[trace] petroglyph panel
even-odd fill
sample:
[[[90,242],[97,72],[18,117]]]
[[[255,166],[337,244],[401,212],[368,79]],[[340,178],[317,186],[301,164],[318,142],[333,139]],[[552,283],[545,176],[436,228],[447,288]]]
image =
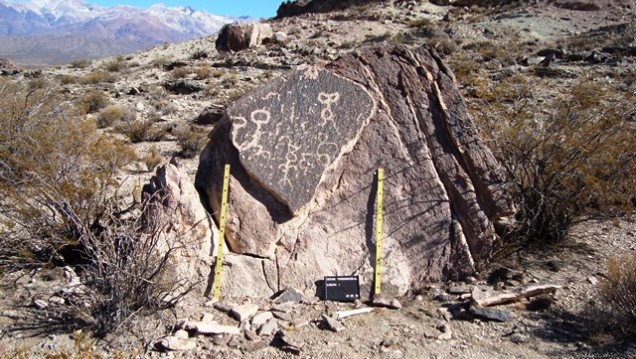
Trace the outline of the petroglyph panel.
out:
[[[294,214],[311,199],[325,169],[338,158],[358,135],[376,109],[374,100],[360,85],[326,70],[309,67],[293,72],[285,78],[274,80],[250,95],[236,102],[228,108],[227,113],[232,121],[231,140],[239,152],[239,158],[245,169],[277,197],[286,203]]]

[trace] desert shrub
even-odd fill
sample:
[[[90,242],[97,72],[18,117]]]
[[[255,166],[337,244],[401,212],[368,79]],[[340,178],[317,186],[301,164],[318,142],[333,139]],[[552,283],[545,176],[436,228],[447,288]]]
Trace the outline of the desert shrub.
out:
[[[110,72],[118,72],[126,68],[127,66],[126,62],[123,57],[119,56],[117,56],[117,57],[103,64],[104,69],[105,69]]]
[[[219,78],[223,76],[225,73],[225,71],[221,69],[212,69],[210,75],[215,78]]]
[[[604,323],[610,325],[622,335],[636,335],[636,270],[636,255],[629,254],[624,256],[616,258],[611,258],[608,262],[608,269],[605,277],[601,282],[600,291],[600,295],[605,311]]]
[[[48,80],[44,78],[35,78],[28,81],[27,86],[29,90],[34,90],[47,88],[49,84]]]
[[[434,22],[429,18],[423,17],[418,19],[410,21],[408,24],[409,27],[416,28],[424,28],[435,27]]]
[[[192,59],[194,60],[198,60],[208,58],[208,53],[202,50],[196,50],[191,56]]]
[[[135,143],[149,141],[161,141],[165,136],[165,131],[162,127],[156,126],[156,118],[152,117],[148,117],[144,119],[137,119],[120,123],[116,128],[118,132],[128,137],[131,142]]]
[[[81,68],[85,68],[91,65],[91,61],[87,59],[80,59],[72,62],[71,63],[71,67],[80,69]]]
[[[155,167],[159,165],[162,162],[163,158],[161,152],[161,150],[156,146],[151,146],[148,150],[148,152],[144,155],[142,159],[146,166],[149,172],[153,171]]]
[[[187,278],[182,278],[174,275],[172,254],[180,248],[166,241],[165,235],[172,223],[170,218],[142,222],[141,218],[131,221],[122,220],[114,215],[102,218],[103,226],[98,234],[94,231],[82,241],[82,251],[86,257],[92,260],[82,268],[84,282],[90,289],[88,302],[91,320],[90,328],[99,338],[115,330],[139,315],[157,314],[162,310],[174,307],[183,296],[192,290],[192,285],[186,283]],[[113,209],[108,213],[117,213],[119,209]],[[160,202],[148,206],[161,205]]]
[[[88,90],[78,101],[79,108],[81,112],[87,114],[96,112],[107,106],[109,104],[110,100],[108,95],[102,91],[98,90]]]
[[[99,337],[123,327],[139,315],[155,313],[175,305],[192,287],[174,276],[172,255],[178,248],[165,241],[164,234],[171,223],[169,215],[150,221],[125,215],[131,208],[122,208],[117,191],[120,184],[117,179],[122,169],[137,159],[133,149],[118,139],[100,134],[93,122],[85,120],[76,108],[60,94],[49,88],[30,89],[22,84],[0,78],[0,97],[7,100],[0,103],[0,225],[0,270],[17,270],[36,266],[71,263],[79,267],[85,290],[65,296],[66,304],[31,312],[25,320],[16,322],[15,330],[32,329],[35,321],[49,333],[53,330],[88,329]]]
[[[0,266],[26,265],[59,260],[61,249],[81,239],[84,233],[80,223],[91,222],[102,209],[108,191],[112,186],[116,172],[135,158],[134,152],[122,142],[97,134],[94,122],[84,120],[73,105],[49,88],[29,89],[20,84],[4,81],[0,86],[0,97],[12,100],[0,102],[0,206],[0,236],[4,239],[0,244]]]
[[[200,66],[195,69],[196,79],[199,80],[203,80],[208,78],[212,76],[212,71],[209,66]]]
[[[434,36],[427,39],[426,42],[429,46],[433,48],[439,53],[443,55],[450,55],[456,52],[460,48],[455,41],[451,39],[448,35],[444,34],[439,36]]]
[[[192,158],[200,154],[200,153],[206,144],[208,140],[206,131],[199,128],[186,126],[182,126],[175,129],[175,134],[180,151],[180,155],[185,158]]]
[[[91,84],[110,83],[114,82],[118,79],[115,75],[107,71],[100,70],[94,71],[88,74],[82,78],[82,84]]]
[[[109,105],[101,110],[97,118],[97,124],[99,128],[103,128],[113,126],[113,125],[122,121],[130,121],[134,120],[135,114],[130,110],[117,105]]]
[[[518,233],[528,238],[543,241],[556,241],[562,239],[572,225],[593,215],[609,216],[620,215],[632,209],[631,202],[636,194],[636,149],[633,145],[633,139],[636,134],[630,122],[634,115],[633,99],[629,93],[622,93],[614,85],[585,80],[565,91],[546,108],[527,100],[529,90],[523,79],[513,76],[500,84],[478,89],[473,93],[478,99],[478,106],[474,106],[477,121],[484,137],[491,146],[508,176],[511,191],[518,206],[517,219],[519,223]]]
[[[175,79],[179,79],[186,78],[192,72],[190,68],[188,67],[178,67],[173,70],[171,74],[171,78]]]
[[[166,56],[161,56],[154,58],[151,63],[153,67],[160,69],[162,69],[168,64],[171,62],[170,58]]]
[[[59,79],[60,83],[63,85],[71,84],[75,84],[77,82],[77,78],[75,76],[69,75],[62,75]]]
[[[237,85],[239,81],[239,76],[235,73],[228,73],[223,79],[221,82],[221,85],[226,88],[229,88]]]

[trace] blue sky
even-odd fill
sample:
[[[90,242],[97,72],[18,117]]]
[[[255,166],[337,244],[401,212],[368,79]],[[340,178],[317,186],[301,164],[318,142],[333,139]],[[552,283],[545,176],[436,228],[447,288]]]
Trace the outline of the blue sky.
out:
[[[266,18],[275,16],[276,11],[282,0],[192,0],[186,1],[168,0],[88,0],[86,2],[102,6],[127,5],[145,8],[157,3],[162,3],[168,6],[189,6],[194,9],[201,10],[205,10],[210,13],[217,15],[262,17]]]

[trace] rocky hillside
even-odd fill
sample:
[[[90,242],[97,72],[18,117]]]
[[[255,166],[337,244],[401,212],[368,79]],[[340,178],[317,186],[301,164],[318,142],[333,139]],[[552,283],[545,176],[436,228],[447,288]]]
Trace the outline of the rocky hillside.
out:
[[[282,4],[277,18],[265,22],[272,29],[259,28],[259,41],[238,41],[249,47],[233,52],[216,51],[216,36],[161,45],[146,51],[92,61],[82,61],[30,71],[3,60],[2,80],[58,90],[68,104],[82,110],[81,120],[94,121],[98,133],[114,137],[134,149],[137,156],[113,177],[120,184],[115,197],[127,210],[123,218],[140,216],[141,188],[148,182],[147,194],[165,186],[190,198],[167,205],[177,214],[170,233],[196,226],[196,233],[186,238],[216,237],[215,217],[188,223],[201,213],[193,186],[204,147],[209,144],[204,160],[227,159],[244,163],[260,153],[239,131],[222,136],[232,117],[239,128],[243,109],[262,105],[263,87],[280,89],[298,66],[315,66],[367,85],[358,102],[370,101],[383,110],[381,118],[422,120],[417,104],[434,98],[442,101],[430,117],[441,123],[455,117],[470,121],[452,109],[465,108],[479,133],[459,134],[447,125],[442,131],[418,134],[429,139],[452,133],[445,141],[463,138],[447,161],[430,172],[404,170],[403,177],[430,176],[435,181],[399,182],[401,192],[417,194],[403,199],[420,213],[431,190],[415,193],[431,183],[461,198],[479,183],[456,169],[468,169],[470,146],[488,146],[497,159],[505,159],[501,152],[523,141],[502,141],[511,130],[541,131],[547,120],[563,117],[573,125],[561,124],[567,133],[581,127],[565,110],[587,115],[586,109],[598,109],[590,118],[616,113],[629,126],[611,129],[627,135],[633,130],[636,84],[636,2],[614,0],[503,2],[441,1],[357,1],[337,2],[314,0]],[[451,358],[632,357],[636,352],[633,343],[615,338],[605,312],[609,304],[600,296],[608,278],[607,262],[636,250],[634,218],[623,216],[611,221],[591,221],[574,226],[560,242],[523,245],[501,238],[485,251],[466,251],[492,260],[473,267],[461,282],[431,282],[452,277],[425,277],[423,268],[447,272],[451,247],[435,246],[457,233],[419,224],[431,232],[417,243],[387,241],[394,270],[387,268],[387,278],[425,278],[416,286],[397,281],[401,296],[377,303],[321,301],[308,292],[314,285],[300,280],[276,299],[222,296],[220,303],[209,298],[211,287],[182,299],[170,315],[137,318],[125,323],[137,336],[109,334],[89,350],[111,356],[118,351],[143,353],[146,357],[200,357],[206,354],[222,357],[332,357]],[[257,160],[250,163],[245,178],[233,177],[230,204],[244,212],[240,218],[230,217],[230,233],[277,234],[277,242],[247,242],[238,237],[230,238],[224,269],[226,284],[268,295],[287,277],[324,264],[312,257],[298,232],[329,233],[332,221],[319,222],[310,210],[343,203],[373,208],[373,199],[362,182],[376,157],[338,149],[352,165],[339,177],[340,166],[318,180],[334,184],[333,193],[312,201],[300,195],[288,199]],[[0,300],[0,358],[21,351],[35,355],[78,350],[70,336],[81,345],[101,318],[82,308],[91,289],[81,271],[59,268],[5,273],[1,280],[6,296]],[[393,123],[376,131],[345,134],[369,147],[381,139],[398,146],[376,155],[425,162],[425,156],[408,147],[410,130],[388,141],[402,124]],[[210,251],[218,243],[197,241],[176,254],[180,261],[172,273],[189,275],[194,282],[209,275],[213,260]],[[337,248],[340,261],[349,258],[352,266],[371,267],[353,244]],[[519,228],[494,214],[487,220],[484,232],[512,233]],[[383,61],[414,75],[408,78],[374,75],[390,69]],[[214,146],[228,139],[244,145],[247,155]],[[253,197],[287,203],[286,208],[251,205]],[[445,91],[438,68],[462,96],[456,100]],[[339,312],[359,309],[365,313],[336,321]],[[364,240],[367,217],[352,236]],[[602,145],[584,136],[577,145],[593,153],[585,144]],[[419,254],[433,258],[423,265],[411,257]],[[426,91],[419,88],[418,75],[429,80]],[[492,192],[475,191],[479,203]],[[321,114],[308,105],[304,117]],[[407,231],[396,225],[388,214],[387,226]],[[244,281],[257,275],[265,278],[259,282]],[[422,56],[421,48],[431,49],[431,57]],[[482,238],[477,230],[464,238]],[[216,203],[207,203],[207,210],[215,212]],[[288,223],[289,210],[298,217]],[[209,192],[219,194],[218,182]],[[329,209],[316,214],[328,218]],[[402,214],[398,205],[388,209]],[[355,220],[342,216],[343,224]]]

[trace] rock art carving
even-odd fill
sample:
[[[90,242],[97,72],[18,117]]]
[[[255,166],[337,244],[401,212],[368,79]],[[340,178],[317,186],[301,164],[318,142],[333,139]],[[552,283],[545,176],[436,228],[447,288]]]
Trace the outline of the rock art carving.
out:
[[[324,171],[341,155],[348,143],[356,138],[375,109],[375,102],[362,87],[349,80],[319,68],[307,67],[292,73],[288,79],[277,82],[233,104],[227,111],[232,121],[231,138],[240,155],[240,159],[247,172],[253,175],[275,196],[283,201],[294,214],[311,200]]]

